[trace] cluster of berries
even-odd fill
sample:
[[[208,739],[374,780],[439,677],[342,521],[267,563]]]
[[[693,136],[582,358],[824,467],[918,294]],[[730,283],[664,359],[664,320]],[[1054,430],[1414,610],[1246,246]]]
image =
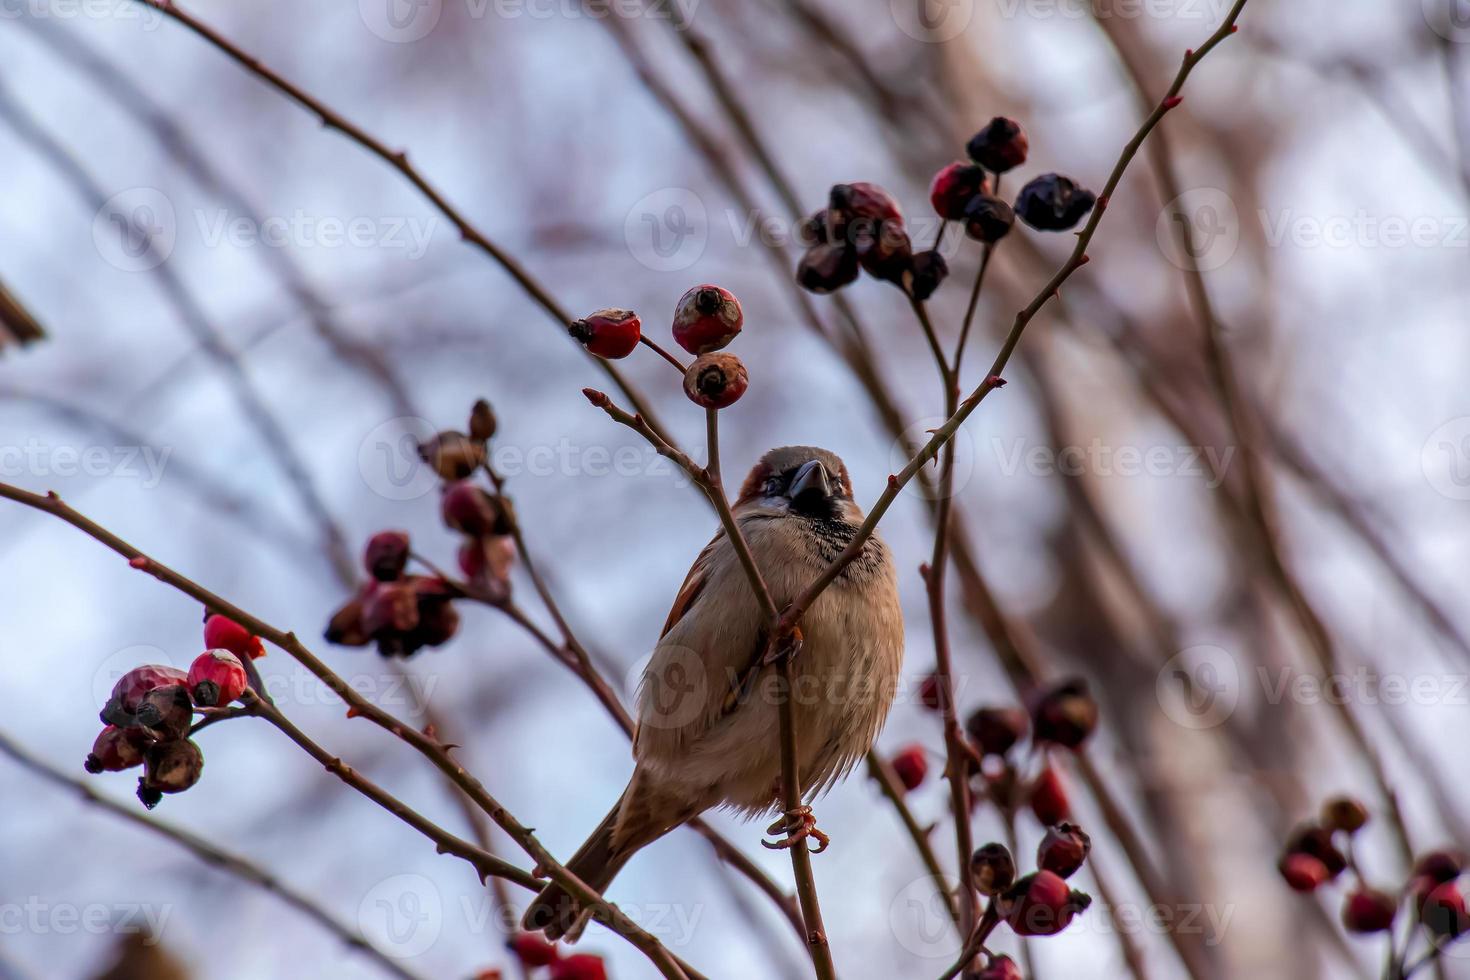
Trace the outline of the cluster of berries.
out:
[[[1313,893],[1349,872],[1354,882],[1344,899],[1341,921],[1348,932],[1356,934],[1392,933],[1401,906],[1407,903],[1414,916],[1413,930],[1422,925],[1425,935],[1436,948],[1470,934],[1470,915],[1462,876],[1466,870],[1466,855],[1445,849],[1420,856],[1406,885],[1394,893],[1369,886],[1355,860],[1352,839],[1369,823],[1369,813],[1360,801],[1340,797],[1325,804],[1319,819],[1297,828],[1290,837],[1277,866],[1288,886],[1301,893]]]
[[[1067,885],[1066,881],[1084,865],[1091,849],[1090,836],[1071,822],[1048,828],[1037,849],[1035,870],[1018,878],[1015,858],[1004,844],[991,842],[975,850],[970,859],[971,878],[978,892],[993,901],[993,914],[1019,936],[1050,936],[1061,932],[1092,903],[1090,896]]]
[[[148,665],[135,668],[119,678],[99,716],[104,725],[84,763],[90,774],[144,767],[137,791],[139,799],[151,810],[165,795],[182,792],[196,784],[202,772],[203,760],[199,746],[189,738],[196,710],[222,709],[241,697],[250,686],[245,661],[264,655],[260,639],[234,621],[218,614],[207,617],[204,630],[205,651],[196,658],[187,672],[170,666]]]
[[[677,303],[671,329],[675,341],[696,359],[685,370],[683,388],[690,400],[707,409],[723,409],[737,402],[748,388],[748,374],[739,357],[722,352],[739,334],[743,326],[743,313],[740,303],[731,292],[719,286],[704,284],[688,289]],[[603,309],[570,324],[570,334],[592,354],[605,359],[620,359],[628,356],[642,343],[658,348],[641,333],[641,320],[633,311],[621,309]]]
[[[797,280],[804,288],[819,294],[832,292],[854,282],[861,271],[895,285],[917,301],[927,300],[948,275],[947,263],[937,247],[915,253],[896,199],[877,184],[857,182],[833,186],[827,207],[808,218],[800,229],[808,248],[797,268]],[[1095,206],[1096,196],[1071,179],[1054,173],[1037,177],[1023,187],[1013,205],[997,197],[1001,176],[1026,161],[1030,144],[1022,127],[1011,119],[996,117],[967,142],[968,161],[955,161],[937,172],[930,185],[930,202],[942,220],[960,222],[969,237],[993,245],[1010,233],[1017,217],[1037,231],[1070,230]]]
[[[370,577],[331,618],[324,637],[330,642],[354,647],[375,643],[382,656],[409,657],[425,646],[440,646],[456,635],[460,617],[452,602],[467,592],[438,575],[407,574],[407,566],[413,552],[407,532],[388,530],[375,534],[366,544],[363,562]],[[442,479],[441,514],[445,526],[463,536],[457,560],[467,580],[466,588],[476,599],[498,605],[510,596],[509,572],[515,555],[514,538],[515,518],[509,499],[475,484],[473,476],[487,465],[489,441],[496,431],[496,418],[488,403],[479,399],[472,408],[467,433],[443,430],[419,446],[420,457]]]
[[[527,973],[547,966],[546,980],[607,980],[606,967],[602,958],[589,954],[576,954],[563,956],[558,946],[530,933],[516,933],[507,943],[507,947]],[[497,969],[480,973],[475,980],[501,980],[501,973]]]

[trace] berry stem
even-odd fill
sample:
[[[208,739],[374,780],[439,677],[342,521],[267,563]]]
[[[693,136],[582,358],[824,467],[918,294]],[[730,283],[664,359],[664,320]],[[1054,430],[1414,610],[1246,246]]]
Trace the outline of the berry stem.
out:
[[[681,377],[687,372],[688,368],[673,355],[645,334],[640,334],[639,341],[655,352],[677,370]]]

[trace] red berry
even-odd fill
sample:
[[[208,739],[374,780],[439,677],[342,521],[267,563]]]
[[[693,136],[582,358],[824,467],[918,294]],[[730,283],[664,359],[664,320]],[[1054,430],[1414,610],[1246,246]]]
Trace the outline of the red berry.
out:
[[[121,771],[142,764],[147,737],[138,728],[122,728],[109,724],[98,734],[90,753],[85,760],[84,767],[88,772],[95,774],[105,771]]]
[[[748,389],[748,375],[742,362],[733,355],[722,353],[700,355],[688,368],[684,381],[684,389],[687,396],[697,404],[705,408],[722,409],[734,404]]]
[[[466,479],[449,484],[445,489],[441,502],[441,514],[445,525],[451,529],[473,537],[481,537],[496,533],[504,533],[508,530],[503,512],[496,497]]]
[[[194,660],[188,674],[188,687],[196,704],[205,707],[223,707],[238,699],[248,687],[248,678],[245,668],[237,656],[226,649],[207,650]]]
[[[921,785],[927,775],[928,767],[928,760],[922,747],[918,745],[909,745],[891,759],[891,766],[905,790],[911,791]]]
[[[139,796],[150,809],[158,802],[158,794],[169,794],[182,792],[193,786],[200,778],[203,764],[202,753],[193,741],[185,739],[157,743],[147,750],[144,761],[144,773],[139,782]]]
[[[411,581],[401,580],[393,583],[385,583],[375,590],[363,607],[363,626],[367,633],[375,636],[383,632],[403,632],[414,628],[418,622],[418,598]]]
[[[1322,862],[1331,878],[1335,878],[1347,868],[1346,856],[1335,846],[1331,830],[1312,824],[1308,824],[1298,829],[1288,841],[1284,852],[1288,854],[1306,854]]]
[[[206,620],[204,628],[204,644],[207,649],[227,649],[241,659],[257,659],[266,655],[260,638],[251,633],[244,627],[225,616],[217,614],[211,616]]]
[[[975,850],[970,859],[970,868],[973,884],[980,894],[988,896],[995,896],[1009,889],[1015,881],[1016,869],[1014,859],[1008,848],[998,842],[990,842]]]
[[[1062,878],[1050,871],[1042,870],[1021,879],[1002,897],[999,904],[1001,913],[1014,932],[1022,936],[1048,936],[1061,932],[1075,916],[1090,905],[1091,899],[1083,893],[1071,890]]]
[[[546,941],[538,935],[530,933],[517,933],[508,941],[507,946],[523,965],[534,968],[549,965],[557,961],[560,954],[556,945]]]
[[[1441,938],[1457,938],[1470,931],[1470,911],[1467,907],[1466,898],[1458,883],[1453,881],[1438,884],[1428,891],[1419,907],[1420,918],[1429,931]]]
[[[741,331],[743,323],[743,313],[736,297],[724,288],[707,284],[694,287],[685,292],[678,302],[673,321],[673,336],[677,343],[688,352],[696,355],[710,353],[727,347]]]
[[[968,141],[966,149],[971,159],[984,168],[997,173],[1003,173],[1025,162],[1029,149],[1029,141],[1022,127],[1013,120],[1003,117],[996,117]]]
[[[410,539],[405,531],[387,530],[375,534],[367,543],[364,554],[364,567],[373,578],[382,581],[391,581],[400,577],[405,569],[410,553]]]
[[[1037,819],[1045,826],[1059,825],[1070,818],[1070,806],[1067,793],[1059,773],[1052,766],[1047,765],[1036,778],[1030,789],[1030,806]]]
[[[918,698],[920,704],[928,710],[938,712],[943,710],[944,691],[937,673],[930,673],[924,677],[919,689]]]
[[[1378,890],[1360,887],[1347,895],[1342,912],[1342,920],[1346,929],[1353,933],[1365,934],[1385,931],[1391,928],[1396,915],[1398,902],[1395,897]]]
[[[576,954],[551,963],[548,980],[607,980],[606,968],[601,958],[590,954]]]
[[[1098,719],[1098,705],[1089,693],[1085,680],[1071,679],[1044,690],[1035,701],[1031,712],[1035,738],[1039,742],[1049,742],[1076,749],[1095,729]]]
[[[1290,888],[1298,892],[1309,893],[1314,891],[1329,880],[1331,876],[1325,864],[1317,858],[1301,853],[1292,853],[1283,856],[1278,865],[1278,870]]]
[[[817,244],[807,250],[797,267],[797,283],[809,291],[818,294],[826,294],[850,284],[858,278],[860,268],[855,250],[844,244]]]
[[[976,197],[989,192],[989,181],[984,168],[973,164],[954,162],[944,167],[935,174],[930,187],[930,200],[937,213],[946,220],[963,220],[966,206]]]
[[[977,710],[969,716],[965,725],[967,733],[985,755],[1003,756],[1019,741],[1026,736],[1030,726],[1028,715],[1022,708],[1014,706],[986,706]]]
[[[122,676],[116,683],[108,702],[101,711],[101,720],[106,724],[127,727],[135,722],[135,717],[148,693],[158,688],[186,684],[187,673],[174,667],[155,665],[146,665],[135,668]]]
[[[606,359],[618,359],[626,357],[637,348],[641,335],[641,321],[633,311],[618,309],[602,309],[574,322],[568,327],[572,337],[584,345],[590,353]]]
[[[1090,837],[1077,825],[1067,822],[1049,828],[1037,849],[1037,868],[1053,872],[1065,880],[1080,869],[1090,852]]]
[[[892,222],[901,226],[903,217],[897,201],[884,188],[869,182],[853,182],[853,183],[833,185],[830,194],[830,210],[836,211],[849,218],[861,219],[868,222]],[[834,235],[833,239],[841,239],[842,235]],[[829,235],[832,230],[829,223]]]
[[[974,980],[1024,980],[1023,975],[1013,959],[1004,955],[999,955],[991,958],[988,964],[979,973],[974,975]]]

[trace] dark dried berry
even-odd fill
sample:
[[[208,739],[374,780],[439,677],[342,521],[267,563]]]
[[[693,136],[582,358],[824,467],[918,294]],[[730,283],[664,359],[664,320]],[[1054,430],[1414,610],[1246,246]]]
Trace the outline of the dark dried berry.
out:
[[[473,405],[468,423],[469,435],[471,439],[483,442],[490,440],[494,435],[497,429],[497,419],[491,405],[484,399],[479,399]]]
[[[446,527],[472,537],[479,537],[497,533],[507,533],[509,528],[496,497],[468,480],[454,482],[446,487],[441,502],[441,515]]]
[[[85,760],[84,767],[88,772],[95,774],[105,771],[121,771],[142,764],[147,738],[138,728],[122,728],[109,724],[98,734],[90,753]]]
[[[1030,725],[1029,718],[1026,712],[1018,706],[984,706],[972,713],[966,721],[966,731],[984,755],[1002,756],[1027,735]]]
[[[966,234],[973,239],[989,244],[993,244],[999,241],[1009,233],[1014,225],[1015,213],[1009,204],[998,198],[987,195],[981,195],[972,200],[967,207],[963,216]]]
[[[909,237],[900,224],[892,221],[868,222],[854,222],[852,229],[852,242],[860,264],[867,273],[877,279],[902,286],[906,276],[912,273],[913,261],[912,246]]]
[[[1096,195],[1080,187],[1069,178],[1055,174],[1046,174],[1033,180],[1023,187],[1015,203],[1015,212],[1020,219],[1033,228],[1043,231],[1064,231],[1073,228],[1096,204]]]
[[[180,793],[196,784],[202,772],[203,760],[201,751],[195,743],[187,738],[159,743],[149,748],[144,758],[144,774],[140,779],[140,798],[144,797],[144,789],[157,793]],[[145,805],[153,806],[144,798]]]
[[[849,218],[862,219],[872,222],[889,222],[901,226],[904,219],[896,200],[884,188],[869,182],[854,182],[832,186],[829,197],[829,209]],[[842,236],[834,236],[834,241]]]
[[[1050,871],[1065,879],[1080,869],[1090,852],[1090,837],[1074,823],[1064,822],[1048,829],[1038,848],[1037,857],[1037,868]]]
[[[981,895],[992,896],[997,895],[1007,890],[1015,882],[1016,870],[1014,859],[1009,850],[1002,843],[990,842],[975,850],[970,859],[970,868],[972,880],[976,889]]]
[[[823,208],[802,221],[797,228],[797,242],[807,248],[816,245],[829,243],[829,209]]]
[[[1099,712],[1097,704],[1090,694],[1086,682],[1078,677],[1062,682],[1043,691],[1033,702],[1032,713],[1033,732],[1037,741],[1053,743],[1074,749],[1080,746],[1096,727]]]
[[[1438,850],[1426,854],[1419,858],[1414,867],[1414,876],[1425,877],[1441,883],[1454,880],[1462,874],[1466,865],[1466,858],[1462,853],[1451,850]]]
[[[324,633],[324,638],[331,643],[349,646],[365,646],[371,639],[371,634],[366,630],[363,620],[364,607],[375,593],[379,583],[374,579],[362,585],[358,592],[333,614]]]
[[[909,276],[908,290],[913,299],[921,302],[929,299],[938,287],[948,275],[949,270],[946,260],[936,249],[917,253],[913,256]]]
[[[989,192],[989,182],[985,169],[977,165],[957,162],[948,165],[936,173],[930,185],[930,200],[938,215],[947,220],[960,220],[964,218],[966,208],[975,197]]]
[[[701,355],[688,368],[684,381],[684,389],[687,396],[698,405],[712,409],[723,409],[737,402],[748,388],[748,375],[742,362],[733,355],[722,353]]]
[[[1285,854],[1306,854],[1322,862],[1331,878],[1335,878],[1347,868],[1347,859],[1334,843],[1331,830],[1315,825],[1307,825],[1298,829],[1289,840],[1285,849]]]
[[[407,532],[390,530],[379,532],[369,539],[364,551],[364,566],[368,573],[375,579],[382,581],[391,581],[401,577],[409,558],[411,546]]]
[[[171,686],[156,688],[144,696],[136,714],[136,723],[143,728],[155,739],[166,741],[185,738],[192,723],[193,707],[187,686],[183,683]]]
[[[419,446],[419,456],[444,481],[461,480],[471,475],[485,462],[485,443],[474,440],[462,433],[447,430],[439,433]]]
[[[851,283],[858,278],[860,268],[855,250],[843,244],[817,244],[807,250],[797,267],[797,281],[804,288],[816,294],[830,293]]]
[[[1457,882],[1446,882],[1435,886],[1425,895],[1419,907],[1420,918],[1426,928],[1437,937],[1456,939],[1470,931],[1470,915],[1464,893]]]
[[[1028,137],[1018,122],[1004,117],[995,117],[967,142],[966,150],[971,159],[984,168],[995,173],[1004,173],[1025,162],[1029,149]]]
[[[135,716],[148,693],[158,688],[186,684],[187,672],[173,667],[157,665],[146,665],[135,668],[122,676],[116,683],[109,700],[102,710],[100,719],[106,724],[126,727],[135,723]]]
[[[1369,814],[1365,805],[1358,800],[1346,797],[1331,799],[1324,805],[1322,813],[1322,824],[1330,830],[1339,830],[1351,834],[1356,832],[1366,825],[1369,819]]]

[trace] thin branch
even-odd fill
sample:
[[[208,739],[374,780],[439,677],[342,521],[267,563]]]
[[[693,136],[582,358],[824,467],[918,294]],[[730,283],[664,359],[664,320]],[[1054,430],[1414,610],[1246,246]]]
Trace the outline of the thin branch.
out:
[[[895,808],[906,831],[918,851],[926,869],[932,878],[950,916],[957,926],[962,928],[962,917],[941,865],[929,840],[929,834],[919,823],[908,806],[898,779],[888,762],[871,749],[866,757],[868,773]]]

